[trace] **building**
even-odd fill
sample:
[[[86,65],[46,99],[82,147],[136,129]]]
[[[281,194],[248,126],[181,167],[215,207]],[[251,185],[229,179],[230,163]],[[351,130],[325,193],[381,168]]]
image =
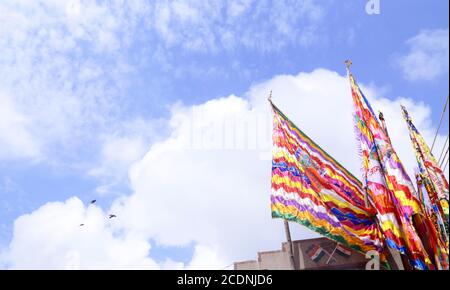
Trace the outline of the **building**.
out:
[[[305,270],[361,270],[365,269],[368,259],[363,255],[354,251],[337,245],[337,243],[325,238],[317,238],[313,239],[292,241],[293,247],[293,254],[296,269]],[[234,270],[287,270],[291,269],[288,247],[288,243],[283,243],[280,250],[259,252],[257,260],[253,260],[234,263]]]

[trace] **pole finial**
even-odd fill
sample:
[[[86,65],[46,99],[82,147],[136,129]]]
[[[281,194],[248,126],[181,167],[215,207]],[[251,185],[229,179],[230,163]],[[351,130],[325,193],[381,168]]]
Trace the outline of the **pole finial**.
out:
[[[349,71],[352,64],[352,61],[348,59],[348,60],[345,61],[346,69]]]
[[[403,117],[404,115],[405,120],[409,121],[410,119],[409,114],[405,106],[404,105],[400,105],[402,111]]]

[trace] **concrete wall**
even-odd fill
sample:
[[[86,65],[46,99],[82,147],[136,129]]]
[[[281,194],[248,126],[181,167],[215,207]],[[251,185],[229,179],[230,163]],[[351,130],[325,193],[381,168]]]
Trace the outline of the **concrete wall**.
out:
[[[262,252],[258,254],[258,259],[259,269],[264,270],[264,269],[271,270],[291,270],[290,262],[290,258],[288,254],[288,252],[282,251],[271,251],[267,252]]]
[[[349,257],[343,257],[335,253],[332,255],[332,259],[329,260],[329,255],[325,254],[320,261],[316,262],[311,259],[307,253],[308,248],[312,245],[319,245],[327,252],[331,255],[336,245],[336,243],[325,238],[314,239],[293,241],[293,248],[294,260],[296,269],[302,270],[303,269],[364,269],[367,261],[364,256],[354,251],[352,253]],[[247,261],[234,264],[234,270],[254,270],[258,269],[263,270],[287,270],[291,269],[287,243],[283,243],[281,249],[277,251],[258,252],[258,260]]]
[[[234,263],[234,270],[258,270],[260,269],[257,261],[255,260],[250,260],[252,261],[248,261],[238,262]]]

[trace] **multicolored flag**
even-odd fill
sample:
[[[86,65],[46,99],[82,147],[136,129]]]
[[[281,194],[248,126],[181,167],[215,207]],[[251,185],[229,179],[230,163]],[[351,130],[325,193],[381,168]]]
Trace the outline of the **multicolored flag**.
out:
[[[274,113],[273,124],[273,148],[271,210],[273,218],[281,218],[299,223],[316,232],[334,241],[364,254],[369,251],[374,250],[382,253],[383,245],[382,237],[374,217],[376,213],[375,209],[365,205],[365,194],[361,184],[357,179],[294,125],[277,107],[272,104]],[[386,261],[383,254],[381,254],[382,261]]]
[[[449,184],[442,170],[439,166],[437,161],[423,138],[413,123],[406,108],[402,106],[402,111],[404,118],[407,123],[413,147],[415,152],[421,178],[428,193],[429,197],[429,202],[432,204],[423,204],[427,207],[437,210],[437,214],[439,214],[445,223],[445,233],[448,237],[449,202]]]
[[[351,88],[355,111],[355,130],[360,146],[363,162],[362,168],[365,186],[367,187],[370,199],[377,211],[377,216],[383,233],[389,246],[407,256],[412,266],[417,269],[436,269],[414,225],[418,223],[425,232],[428,221],[423,215],[421,204],[416,197],[416,192],[407,173],[393,148],[387,133],[378,120],[368,101],[355,81],[353,75],[349,72]],[[430,241],[434,246],[435,240],[431,237],[424,237],[426,241]]]
[[[410,136],[418,164],[419,172],[416,176],[419,194],[419,198],[422,203],[426,213],[431,220],[434,226],[438,240],[436,245],[441,268],[448,268],[448,247],[449,203],[449,185],[442,171],[427,144],[413,123],[406,108],[403,106],[401,107],[404,118],[407,123]]]

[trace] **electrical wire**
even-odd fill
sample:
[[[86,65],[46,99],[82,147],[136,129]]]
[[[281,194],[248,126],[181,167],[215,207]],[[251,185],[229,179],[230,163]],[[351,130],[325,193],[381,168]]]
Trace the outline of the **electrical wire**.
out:
[[[431,153],[432,152],[435,144],[436,139],[438,135],[442,122],[444,116],[446,111],[449,99],[449,94],[448,96],[445,103],[443,111],[441,115],[441,116],[438,128],[437,129],[433,142],[431,149]]]
[[[441,152],[440,156],[438,160],[438,164],[442,163],[441,162],[442,157],[445,151],[446,146],[448,141],[449,141],[449,136],[448,136],[445,142]]]

